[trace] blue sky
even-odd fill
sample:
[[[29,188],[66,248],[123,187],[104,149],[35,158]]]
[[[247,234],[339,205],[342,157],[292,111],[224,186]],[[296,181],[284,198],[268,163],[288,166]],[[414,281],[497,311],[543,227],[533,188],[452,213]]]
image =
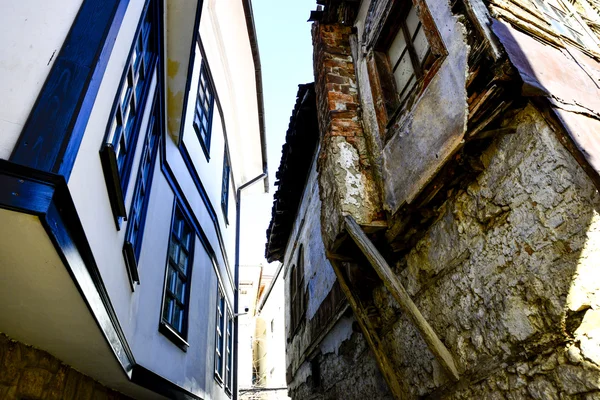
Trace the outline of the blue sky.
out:
[[[268,140],[270,169],[274,174],[279,164],[279,159],[289,120],[295,101],[298,84],[313,82],[311,24],[307,21],[311,10],[316,9],[316,0],[253,0],[253,6],[261,60],[266,120],[266,127]]]
[[[242,265],[264,263],[264,253],[266,238],[266,230],[271,217],[272,197],[275,190],[273,186],[290,117],[295,102],[298,85],[313,81],[311,23],[307,21],[310,15],[310,11],[316,9],[316,0],[253,0],[252,3],[260,53],[264,96],[266,129],[271,190],[268,195],[246,195],[242,201],[242,237],[240,260]]]

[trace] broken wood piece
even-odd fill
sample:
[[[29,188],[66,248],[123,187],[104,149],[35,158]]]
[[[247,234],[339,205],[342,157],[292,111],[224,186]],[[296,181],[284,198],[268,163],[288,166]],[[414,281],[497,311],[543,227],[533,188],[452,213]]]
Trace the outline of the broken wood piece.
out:
[[[452,356],[448,350],[438,337],[416,306],[395,274],[382,256],[356,222],[351,216],[345,216],[345,222],[348,233],[367,258],[383,282],[385,286],[398,302],[402,309],[417,328],[421,334],[431,352],[451,379],[457,382],[460,378],[456,367]]]
[[[477,136],[473,137],[474,140],[479,139],[485,139],[501,135],[512,134],[516,133],[516,128],[514,127],[509,127],[507,128],[503,128],[495,129],[484,131],[478,134]]]
[[[492,33],[489,25],[491,20],[491,17],[487,8],[484,4],[482,0],[465,0],[465,2],[467,12],[473,21],[476,28],[485,39],[489,52],[494,61],[499,60],[502,56],[501,47],[493,33]]]
[[[509,102],[502,101],[498,106],[492,113],[476,126],[471,130],[467,133],[467,139],[471,139],[474,137],[487,126],[497,117],[509,107],[512,103],[512,101],[507,101]]]
[[[480,108],[482,104],[483,104],[493,95],[499,92],[499,87],[494,83],[489,89],[482,93],[475,99],[474,99],[473,103],[470,108],[469,113],[468,120],[472,120],[474,116]]]
[[[369,223],[362,224],[360,225],[363,230],[368,233],[372,233],[385,229],[387,229],[387,221],[381,220],[375,220],[377,221],[372,221]]]
[[[338,260],[329,258],[329,261],[333,268],[342,291],[346,297],[350,306],[366,340],[373,352],[380,370],[394,398],[401,400],[407,397],[395,374],[395,370],[390,361],[380,339],[369,318],[367,311],[353,293],[346,281]]]
[[[353,261],[350,257],[347,257],[327,250],[326,253],[326,257],[330,260],[335,260],[344,262],[348,262]]]

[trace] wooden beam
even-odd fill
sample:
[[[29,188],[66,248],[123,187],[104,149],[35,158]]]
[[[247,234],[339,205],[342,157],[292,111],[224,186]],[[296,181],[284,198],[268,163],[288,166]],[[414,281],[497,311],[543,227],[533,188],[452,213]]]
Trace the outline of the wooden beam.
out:
[[[487,8],[482,0],[465,0],[464,2],[468,13],[476,28],[483,37],[486,42],[488,50],[495,62],[502,57],[502,52],[501,47],[496,38],[491,31],[490,25],[491,17]]]
[[[341,289],[354,313],[355,318],[358,323],[369,346],[373,352],[380,370],[387,383],[390,390],[395,399],[400,400],[408,398],[408,394],[403,389],[395,374],[395,370],[387,356],[387,353],[383,346],[380,338],[373,326],[366,310],[355,296],[347,283],[337,258],[328,258],[333,268],[339,283]]]
[[[403,310],[420,332],[428,347],[442,367],[451,379],[455,381],[459,380],[459,374],[452,356],[420,312],[395,274],[385,260],[359,226],[351,216],[345,216],[345,222],[348,233],[367,258],[383,282],[386,287],[398,302]]]

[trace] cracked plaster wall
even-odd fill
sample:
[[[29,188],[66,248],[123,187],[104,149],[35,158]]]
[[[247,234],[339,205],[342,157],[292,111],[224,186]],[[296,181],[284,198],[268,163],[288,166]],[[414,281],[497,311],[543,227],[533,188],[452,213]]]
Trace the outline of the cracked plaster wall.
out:
[[[410,397],[427,396],[456,399],[479,398],[544,398],[577,399],[600,398],[600,275],[597,271],[597,262],[600,258],[600,196],[591,181],[574,159],[558,141],[554,133],[531,105],[507,122],[518,126],[517,134],[502,136],[480,156],[485,169],[465,190],[455,191],[440,208],[439,216],[423,237],[396,266],[402,282],[418,307],[453,355],[461,373],[461,381],[457,385],[450,384],[412,324],[405,318],[387,291],[382,287],[374,292],[375,303],[382,316],[382,335],[388,354]]]

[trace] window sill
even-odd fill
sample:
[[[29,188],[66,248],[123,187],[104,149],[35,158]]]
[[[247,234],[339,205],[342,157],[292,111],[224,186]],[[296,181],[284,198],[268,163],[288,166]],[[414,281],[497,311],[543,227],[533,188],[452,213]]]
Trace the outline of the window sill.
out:
[[[135,251],[132,244],[126,240],[123,245],[122,253],[124,257],[132,291],[134,291],[134,283],[140,284],[138,269],[137,263],[135,255]]]
[[[125,208],[124,195],[121,186],[121,181],[119,175],[115,150],[112,144],[107,143],[102,146],[100,153],[101,163],[105,179],[109,199],[117,230],[120,230],[120,226],[122,218],[126,218],[127,213]]]
[[[161,321],[159,325],[159,332],[161,333],[174,343],[178,347],[183,351],[186,352],[189,345],[176,331],[163,321]]]
[[[219,384],[219,386],[223,387],[223,380],[220,375],[219,373],[215,372],[214,377],[215,381]]]

